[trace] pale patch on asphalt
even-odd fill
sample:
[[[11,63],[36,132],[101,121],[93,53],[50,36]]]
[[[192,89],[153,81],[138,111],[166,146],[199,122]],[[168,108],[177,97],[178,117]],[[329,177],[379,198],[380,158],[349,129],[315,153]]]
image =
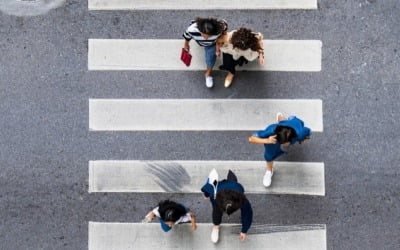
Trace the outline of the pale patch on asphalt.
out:
[[[33,16],[42,15],[53,9],[57,8],[63,5],[67,0],[0,0],[0,11],[10,15],[21,16]]]

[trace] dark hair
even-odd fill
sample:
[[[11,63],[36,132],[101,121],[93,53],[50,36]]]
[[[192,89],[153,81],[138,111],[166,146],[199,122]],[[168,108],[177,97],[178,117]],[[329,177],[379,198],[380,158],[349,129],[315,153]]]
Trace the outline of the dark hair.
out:
[[[250,49],[254,51],[258,51],[264,49],[260,46],[259,41],[258,37],[257,39],[257,34],[252,32],[250,29],[244,28],[243,27],[238,30],[232,33],[231,42],[233,46],[233,48],[238,48],[242,50],[246,50],[250,48]]]
[[[227,26],[226,22],[221,20],[221,21],[215,18],[203,18],[197,17],[196,20],[197,26],[200,32],[209,35],[217,35],[221,34],[226,31],[227,27]]]
[[[279,144],[283,144],[289,142],[295,138],[296,136],[296,132],[290,127],[284,126],[280,126],[278,125],[275,130],[276,138],[276,139]]]
[[[170,221],[175,222],[180,219],[180,217],[185,215],[187,213],[185,207],[175,202],[168,200],[164,200],[166,201],[161,201],[159,204],[159,211],[161,219],[165,221]]]
[[[246,201],[247,200],[244,194],[234,190],[222,190],[217,193],[216,198],[217,205],[219,209],[223,212],[227,213],[229,215],[236,211],[237,210],[242,207],[242,206]]]

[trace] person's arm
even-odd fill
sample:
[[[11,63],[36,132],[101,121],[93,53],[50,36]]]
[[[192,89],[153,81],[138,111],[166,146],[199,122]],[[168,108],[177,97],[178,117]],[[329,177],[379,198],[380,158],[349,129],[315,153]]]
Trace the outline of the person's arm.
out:
[[[194,214],[191,212],[190,211],[191,225],[191,231],[194,232],[197,228],[196,222],[196,218]]]
[[[220,49],[226,41],[227,39],[227,35],[225,34],[226,35],[222,35],[217,39],[216,44],[216,56],[219,56],[221,52]]]
[[[190,45],[189,44],[190,40],[185,40],[184,43],[183,48],[188,51],[190,50]]]
[[[145,217],[142,221],[144,223],[146,223],[152,221],[155,217],[156,216],[154,212],[152,211],[150,211]]]
[[[251,205],[249,201],[247,199],[246,201],[241,208],[241,213],[242,229],[240,235],[241,240],[245,240],[247,235],[247,231],[248,231],[252,223],[253,217],[253,213]]]
[[[260,138],[256,136],[253,135],[248,138],[248,139],[250,143],[259,144],[275,144],[277,142],[276,137],[276,135],[272,135],[267,138]]]
[[[265,63],[264,54],[263,36],[261,33],[259,33],[258,38],[259,41],[259,45],[261,49],[258,51],[259,55],[259,61],[260,65],[263,65]]]

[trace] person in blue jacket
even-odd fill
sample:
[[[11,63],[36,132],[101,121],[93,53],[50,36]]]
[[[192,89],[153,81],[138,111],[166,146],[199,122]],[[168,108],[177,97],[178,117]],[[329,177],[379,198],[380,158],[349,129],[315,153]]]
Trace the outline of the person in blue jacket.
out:
[[[191,230],[194,231],[197,229],[195,215],[182,205],[173,201],[165,200],[160,202],[158,206],[148,213],[142,222],[145,223],[152,221],[156,216],[159,220],[161,227],[164,232],[167,232],[171,230],[173,226],[178,224],[191,222]]]
[[[252,224],[253,214],[252,208],[250,203],[244,194],[244,189],[242,185],[238,183],[237,178],[233,172],[230,169],[226,180],[218,181],[218,177],[214,178],[212,177],[212,173],[214,173],[218,176],[214,168],[205,184],[201,189],[205,197],[210,200],[212,207],[212,220],[214,224],[211,235],[211,240],[213,243],[217,243],[219,238],[219,227],[222,221],[223,213],[227,213],[228,216],[239,209],[241,210],[241,219],[242,227],[240,235],[240,240],[245,240],[247,236],[247,232]]]
[[[264,158],[266,161],[266,172],[264,176],[263,181],[264,186],[268,187],[271,185],[271,181],[273,174],[273,161],[282,154],[286,153],[281,146],[285,147],[289,145],[294,144],[297,142],[301,143],[305,140],[310,138],[311,133],[310,129],[304,126],[304,122],[295,116],[291,116],[286,119],[282,113],[277,113],[277,119],[278,123],[270,125],[265,129],[257,132],[249,137],[249,142],[257,144],[264,144],[265,149]]]

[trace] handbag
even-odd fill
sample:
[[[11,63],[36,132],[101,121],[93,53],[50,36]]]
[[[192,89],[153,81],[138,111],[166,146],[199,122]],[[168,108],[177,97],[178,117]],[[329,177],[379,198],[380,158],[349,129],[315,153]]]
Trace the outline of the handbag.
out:
[[[182,48],[181,57],[182,62],[188,67],[189,67],[191,62],[192,56],[189,51],[184,48]]]

